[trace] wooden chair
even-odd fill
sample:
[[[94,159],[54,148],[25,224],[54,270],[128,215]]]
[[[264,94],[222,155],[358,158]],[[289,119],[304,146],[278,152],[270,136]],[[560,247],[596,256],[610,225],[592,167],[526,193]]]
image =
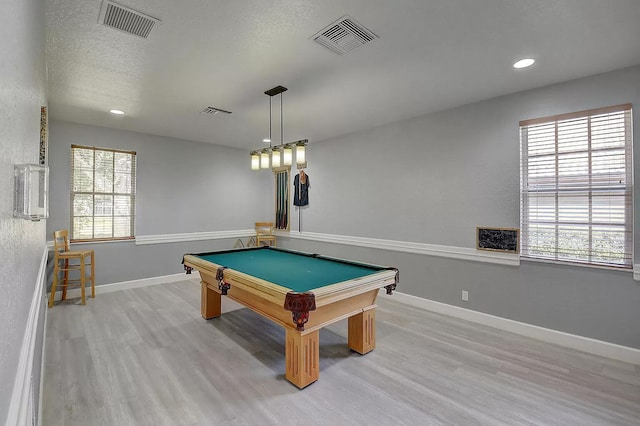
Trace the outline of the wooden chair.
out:
[[[273,233],[273,222],[256,222],[255,225],[256,235],[255,240],[257,246],[269,244],[275,246],[276,244],[276,237]]]
[[[91,281],[91,297],[95,299],[95,275],[94,250],[71,251],[68,239],[68,230],[60,230],[54,232],[54,263],[53,282],[49,299],[48,308],[52,307],[54,302],[55,294],[60,278],[60,274],[63,273],[63,277],[61,281],[62,289],[62,300],[66,300],[67,287],[72,286],[79,286],[81,289],[81,297],[83,306],[86,302],[85,297],[85,291],[86,281]],[[71,280],[69,276],[71,271],[79,271],[79,278]],[[90,276],[86,275],[86,268],[90,266]]]

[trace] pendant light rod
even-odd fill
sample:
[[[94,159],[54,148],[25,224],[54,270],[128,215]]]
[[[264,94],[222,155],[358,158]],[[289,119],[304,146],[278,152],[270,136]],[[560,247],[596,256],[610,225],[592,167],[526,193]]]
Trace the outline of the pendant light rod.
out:
[[[272,119],[271,121],[272,113],[272,97],[280,94],[280,103],[281,101],[280,110],[280,127],[281,145],[283,142],[283,112],[282,108],[283,104],[282,99],[282,93],[288,90],[285,86],[278,85],[264,92],[264,94],[269,95],[269,108],[270,114],[269,112],[270,119],[269,121],[270,125],[269,136],[270,146],[271,148],[272,124]]]
[[[269,143],[271,147],[272,135],[272,97],[269,97]]]
[[[269,134],[268,138],[263,139],[263,142],[267,143],[268,142],[270,147],[271,147],[272,139],[272,107],[271,96],[269,99]]]

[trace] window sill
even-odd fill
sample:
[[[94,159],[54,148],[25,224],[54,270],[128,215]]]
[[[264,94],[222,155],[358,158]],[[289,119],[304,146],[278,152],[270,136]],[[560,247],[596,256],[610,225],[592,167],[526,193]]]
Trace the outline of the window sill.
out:
[[[634,268],[629,268],[610,266],[589,264],[585,263],[552,260],[550,259],[544,259],[521,256],[520,260],[525,262],[542,263],[553,264],[562,266],[575,267],[584,267],[594,269],[600,269],[609,271],[632,272],[636,273],[636,271],[640,273],[640,265],[634,265]],[[638,279],[640,280],[640,276]]]

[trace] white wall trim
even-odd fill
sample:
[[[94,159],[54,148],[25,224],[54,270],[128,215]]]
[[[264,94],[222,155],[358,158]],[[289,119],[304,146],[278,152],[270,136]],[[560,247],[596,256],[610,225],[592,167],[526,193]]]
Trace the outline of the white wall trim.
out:
[[[434,312],[488,326],[498,329],[584,352],[637,365],[640,365],[640,350],[624,346],[537,326],[459,307],[442,303],[395,291],[392,297],[399,302]]]
[[[402,252],[412,253],[457,259],[489,263],[513,266],[519,266],[520,259],[518,254],[503,253],[479,250],[472,248],[438,245],[412,242],[340,235],[306,232],[298,232],[292,231],[288,233],[282,232],[276,233],[279,238],[284,238],[299,239],[356,246]]]
[[[640,264],[634,264],[633,267],[633,279],[636,281],[640,281]]]
[[[319,233],[293,231],[289,232],[276,231],[277,238],[289,238],[357,246],[393,251],[403,252],[481,262],[513,266],[519,266],[520,262],[519,255],[515,254],[478,250],[471,248],[439,245],[402,241]],[[243,230],[217,231],[171,234],[166,234],[139,236],[135,237],[135,244],[140,245],[170,243],[206,240],[238,238],[250,237],[255,235],[255,229],[247,229]]]
[[[244,230],[216,231],[187,233],[165,234],[138,236],[135,237],[135,245],[157,244],[206,240],[240,238],[249,237],[255,235],[255,229],[246,229]]]
[[[105,294],[117,291],[154,285],[171,283],[186,280],[188,280],[200,282],[199,274],[188,275],[185,273],[180,273],[168,275],[134,280],[95,286],[96,296],[100,294]],[[81,297],[81,288],[72,288],[67,291],[67,298],[77,298]],[[58,301],[61,300],[62,292],[57,290],[54,300]]]
[[[391,297],[401,303],[449,316],[484,325],[509,332],[592,354],[633,364],[640,365],[640,350],[624,346],[559,331],[516,321],[443,303],[395,291]],[[96,294],[100,294],[152,285],[163,284],[186,280],[196,283],[200,282],[199,274],[187,275],[182,273],[96,286]],[[68,297],[80,297],[80,289],[73,289],[68,291]],[[380,288],[381,297],[390,297],[384,294],[385,290]],[[57,292],[56,301],[60,299],[61,293]]]
[[[513,266],[519,266],[521,262],[520,255],[516,254],[477,250],[472,248],[440,245],[412,242],[330,234],[292,231],[288,232],[276,231],[277,238],[288,238],[364,247],[385,250],[418,254],[479,262]],[[135,237],[135,245],[141,245],[209,240],[240,238],[255,236],[255,229],[244,229],[246,230],[214,231],[186,233],[147,235]],[[633,264],[633,277],[634,281],[640,281],[640,264]],[[51,251],[53,248],[53,241],[48,241],[47,245]],[[538,261],[535,259],[525,259],[529,261]],[[602,269],[611,269],[604,266]],[[550,262],[546,260],[542,262]]]
[[[37,279],[26,324],[25,332],[22,343],[17,371],[8,413],[6,421],[6,426],[23,425],[32,425],[33,410],[38,408],[34,407],[33,394],[34,396],[32,379],[33,365],[40,313],[43,309],[43,296],[46,280],[46,268],[48,256],[48,250],[45,245],[43,252],[38,273]]]
[[[41,366],[40,371],[40,381],[39,379],[40,387],[39,391],[38,414],[38,421],[37,426],[42,426],[43,399],[44,387],[44,379],[46,376],[46,333],[48,321],[48,310],[46,306],[44,309],[44,317],[43,328],[44,328],[42,340]],[[45,299],[44,303],[46,304],[48,299]]]

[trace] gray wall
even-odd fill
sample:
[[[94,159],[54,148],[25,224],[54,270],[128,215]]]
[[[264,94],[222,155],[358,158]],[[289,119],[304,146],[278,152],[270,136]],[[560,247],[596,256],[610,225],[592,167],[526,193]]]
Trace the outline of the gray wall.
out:
[[[311,145],[309,149],[310,206],[302,211],[302,231],[388,239],[471,248],[475,247],[475,226],[519,227],[519,143],[518,124],[520,120],[625,103],[640,105],[640,66],[473,104],[380,127]],[[640,344],[640,287],[629,272],[523,261],[519,267],[513,267],[328,244],[284,240],[285,246],[401,267],[400,291],[426,298],[548,328],[637,348]],[[640,142],[640,113],[634,115],[634,146],[637,153]],[[635,247],[638,254],[639,218],[635,216]],[[461,289],[470,291],[470,302],[461,302]],[[640,186],[635,182],[635,205],[638,212]],[[292,227],[297,229],[297,214],[294,210]],[[639,161],[635,158],[635,176],[639,176]]]
[[[640,66],[465,106],[380,127],[335,139],[311,144],[309,148],[310,206],[302,211],[302,231],[389,239],[470,248],[475,246],[475,226],[519,227],[519,147],[518,124],[519,120],[630,102],[636,104],[640,101]],[[540,326],[640,349],[640,288],[629,272],[524,261],[517,267],[499,265],[281,238],[280,245],[400,267],[402,292]],[[136,150],[139,154],[137,235],[145,235],[249,228],[253,221],[273,215],[273,180],[268,172],[250,172],[246,151],[69,123],[53,122],[51,128],[52,204],[47,236],[55,229],[69,227],[69,145],[73,143]],[[230,247],[232,240],[145,246],[123,243],[91,244],[96,249],[98,283],[109,283],[181,272],[174,260],[185,252]],[[471,292],[469,302],[460,301],[461,289]],[[297,211],[292,209],[292,229],[298,229]],[[194,190],[186,190],[196,180],[207,183]],[[640,128],[636,113],[635,128]],[[638,144],[637,130],[633,145]]]
[[[45,245],[45,223],[13,219],[13,164],[38,163],[40,107],[46,104],[44,5],[41,0],[8,0],[3,2],[0,20],[0,111],[0,194],[0,256],[0,333],[0,424],[4,424],[7,415],[31,302],[33,298],[41,258]],[[39,330],[37,339],[36,358],[34,362],[35,396],[37,402],[39,386],[40,352],[43,337]]]
[[[251,172],[248,151],[213,145],[132,132],[51,120],[50,126],[50,218],[47,222],[47,239],[51,240],[56,229],[70,229],[70,146],[74,144],[137,151],[136,230],[136,236],[247,229],[253,228],[253,222],[273,216],[272,184],[270,174]],[[179,261],[184,253],[233,247],[234,240],[216,240],[207,244],[202,242],[137,245],[132,241],[86,244],[75,246],[80,249],[90,247],[96,251],[96,285],[112,283],[182,272]]]

